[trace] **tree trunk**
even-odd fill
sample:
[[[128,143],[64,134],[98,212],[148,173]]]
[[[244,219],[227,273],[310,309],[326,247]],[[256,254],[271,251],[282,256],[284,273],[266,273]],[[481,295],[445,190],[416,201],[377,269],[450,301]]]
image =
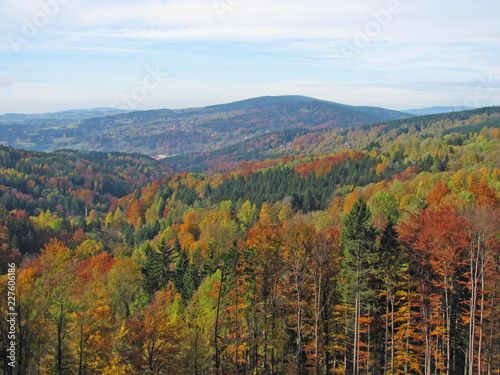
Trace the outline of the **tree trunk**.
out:
[[[59,311],[60,315],[57,324],[57,371],[58,375],[63,375],[62,356],[62,343],[63,339],[62,335],[63,325],[63,316],[64,306],[62,300],[60,302],[60,309]]]
[[[195,374],[193,375],[198,375],[198,328],[196,325],[195,330],[195,353],[194,364]]]
[[[411,321],[411,307],[410,290],[408,290],[408,317],[407,321],[406,338],[405,352],[404,373],[407,374],[408,372],[408,365],[409,345],[409,333]]]
[[[395,298],[391,293],[391,375],[394,375],[394,312]]]
[[[216,314],[215,329],[214,335],[215,357],[215,368],[216,374],[219,374],[220,364],[220,357],[218,341],[218,329],[219,323],[220,309],[220,305],[222,292],[222,288],[224,280],[224,267],[222,267],[221,276],[221,281],[218,293],[217,304]]]
[[[446,353],[447,357],[446,358],[446,375],[450,375],[451,352],[451,313],[450,308],[451,308],[449,300],[449,291],[445,281],[445,308],[446,330]]]
[[[484,313],[484,296],[485,292],[484,269],[484,260],[481,260],[481,297],[480,314],[479,331],[478,354],[477,374],[482,375],[482,349],[483,335]]]
[[[297,375],[301,375],[301,357],[300,359],[301,353],[301,301],[300,292],[298,289],[297,298],[297,334],[296,341],[297,345],[296,354],[296,371]]]
[[[354,336],[353,359],[353,375],[359,375],[358,359],[359,335],[359,309],[360,311],[359,302],[359,293],[360,295],[359,286],[359,248],[358,250],[358,258],[356,274],[356,280],[355,303],[355,311],[354,332]]]
[[[422,298],[422,302],[424,303],[423,307],[425,324],[425,341],[426,339],[425,348],[424,360],[425,364],[425,375],[430,375],[431,373],[431,348],[429,327],[428,316],[428,308]]]
[[[475,329],[476,311],[478,279],[479,253],[479,240],[477,252],[474,256],[474,251],[471,251],[470,258],[471,286],[471,290],[470,309],[469,316],[470,320],[469,331],[468,365],[469,369],[468,374],[473,375],[474,373],[474,365],[475,343]]]
[[[264,325],[263,338],[264,342],[263,349],[263,358],[264,374],[268,373],[267,352],[267,303],[268,298],[266,295],[264,298]]]

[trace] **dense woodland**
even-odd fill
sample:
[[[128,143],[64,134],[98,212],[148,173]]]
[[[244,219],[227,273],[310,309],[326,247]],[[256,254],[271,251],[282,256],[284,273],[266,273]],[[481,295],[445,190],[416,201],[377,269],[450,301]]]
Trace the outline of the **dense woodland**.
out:
[[[200,108],[173,110],[166,109],[142,111],[128,111],[114,115],[112,110],[103,110],[93,118],[88,118],[94,111],[71,111],[40,115],[8,115],[0,116],[0,143],[8,146],[40,151],[52,151],[58,149],[66,149],[138,152],[148,155],[175,155],[206,150],[215,150],[261,134],[300,128],[325,128],[340,127],[345,128],[367,124],[377,121],[405,118],[413,115],[375,107],[353,107],[300,96],[279,96],[254,98],[237,102]]]
[[[500,130],[497,110],[487,109],[460,115],[421,117],[399,122],[317,133],[299,132],[290,142],[289,152],[264,160],[233,160],[220,154],[206,173],[175,172],[167,164],[139,155],[61,151],[49,153],[23,151],[1,146],[0,150],[0,288],[6,297],[8,263],[16,263],[16,372],[12,370],[4,353],[0,363],[5,374],[376,374],[500,374]],[[4,318],[0,323],[0,353],[6,352],[8,324]],[[0,309],[7,310],[7,298],[0,298]]]
[[[287,129],[282,131],[254,137],[238,143],[215,150],[199,153],[183,154],[168,158],[167,162],[180,171],[187,171],[209,173],[223,172],[232,170],[249,160],[258,160],[275,159],[285,155],[292,155],[298,157],[302,155],[320,155],[340,152],[346,148],[369,151],[380,146],[379,140],[383,142],[398,140],[398,145],[414,144],[422,141],[426,138],[445,137],[447,143],[451,145],[461,145],[469,135],[480,132],[485,126],[489,128],[500,128],[500,107],[487,107],[487,108],[442,114],[421,116],[404,120],[396,120],[374,123],[352,129],[334,128],[324,127]]]

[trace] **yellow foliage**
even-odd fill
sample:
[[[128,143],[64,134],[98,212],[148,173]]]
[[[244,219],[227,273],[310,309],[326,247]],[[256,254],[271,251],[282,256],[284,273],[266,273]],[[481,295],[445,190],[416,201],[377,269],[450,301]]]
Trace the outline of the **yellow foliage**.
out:
[[[348,213],[357,201],[358,201],[359,197],[363,197],[363,195],[361,191],[359,190],[355,190],[346,198],[344,206],[344,212]]]

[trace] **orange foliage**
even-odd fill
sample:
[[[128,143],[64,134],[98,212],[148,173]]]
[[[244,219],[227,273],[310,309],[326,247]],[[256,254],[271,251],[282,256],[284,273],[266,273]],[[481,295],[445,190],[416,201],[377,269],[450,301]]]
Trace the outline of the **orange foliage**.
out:
[[[469,191],[474,195],[475,199],[475,203],[478,205],[485,205],[489,204],[496,207],[500,206],[500,201],[494,188],[489,186],[486,179],[485,174],[477,185],[473,180],[470,184]]]
[[[78,189],[76,193],[77,197],[85,200],[87,203],[92,204],[94,200],[94,192],[90,190],[86,189]]]
[[[350,158],[359,159],[363,154],[360,153],[343,152],[339,153],[339,154],[322,158],[317,158],[311,162],[306,162],[302,163],[295,167],[295,173],[299,173],[303,177],[310,175],[314,171],[317,176],[321,176],[327,174],[331,169],[333,165],[341,164]]]
[[[183,222],[184,222],[181,227],[180,234],[189,233],[191,234],[194,241],[196,241],[199,239],[201,231],[199,224],[199,215],[194,211],[190,211],[185,214],[183,218]]]
[[[494,129],[493,129],[492,133],[492,137],[498,139],[500,139],[500,129],[496,128]]]
[[[344,212],[349,212],[354,205],[358,200],[361,197],[363,197],[363,195],[360,190],[354,190],[346,199],[344,205]]]
[[[143,216],[141,212],[141,208],[139,202],[133,199],[129,206],[126,217],[127,217],[127,222],[128,222],[133,225],[137,228],[141,222],[141,218],[143,221]]]
[[[144,373],[146,372],[157,373],[161,370],[166,370],[166,373],[178,373],[179,362],[176,358],[180,349],[180,329],[179,325],[173,322],[168,310],[171,309],[175,301],[181,298],[170,283],[165,290],[156,293],[153,302],[143,310],[138,313],[136,317],[129,322],[123,336],[124,340],[129,344],[122,354],[130,363],[135,373]]]
[[[433,205],[435,206],[439,205],[442,199],[451,192],[451,191],[448,186],[445,182],[438,182],[434,187],[432,191],[428,194],[427,198],[427,202],[429,205]]]
[[[415,166],[410,166],[412,167],[409,167],[404,171],[402,173],[396,174],[391,178],[391,182],[395,181],[397,179],[403,182],[413,177],[417,174],[421,172],[419,168]]]
[[[387,167],[387,164],[385,163],[381,163],[377,165],[376,170],[376,174],[379,175],[384,174]]]

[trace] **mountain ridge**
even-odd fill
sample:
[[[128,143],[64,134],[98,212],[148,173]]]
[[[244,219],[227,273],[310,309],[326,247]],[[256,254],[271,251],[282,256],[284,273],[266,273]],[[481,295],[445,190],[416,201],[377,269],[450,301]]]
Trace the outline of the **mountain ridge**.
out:
[[[154,110],[124,112],[112,115],[101,112],[102,116],[75,121],[74,117],[66,119],[54,118],[27,120],[23,122],[0,122],[0,126],[4,128],[2,144],[40,151],[48,151],[67,148],[81,150],[138,152],[150,155],[174,155],[218,149],[238,142],[253,136],[296,128],[331,128],[336,127],[347,128],[386,120],[406,118],[413,115],[376,107],[357,107],[340,104],[303,96],[266,96],[212,106],[172,110],[167,108]]]
[[[457,112],[467,110],[471,110],[476,109],[476,108],[464,106],[460,106],[438,106],[428,107],[417,109],[410,109],[402,111],[403,112],[411,114],[417,116],[423,115],[427,115],[443,113]]]
[[[293,155],[323,153],[334,150],[338,152],[363,145],[372,148],[367,140],[366,134],[371,134],[374,139],[378,137],[390,134],[393,139],[408,133],[421,133],[427,137],[434,137],[445,136],[453,133],[462,134],[481,131],[484,126],[500,128],[500,107],[486,107],[476,109],[431,115],[424,115],[403,119],[392,120],[373,123],[354,128],[342,129],[289,129],[284,131],[257,136],[216,150],[199,153],[193,153],[173,156],[165,159],[165,162],[178,171],[184,171],[209,173],[213,171],[224,172],[241,162],[260,161]],[[443,123],[439,127],[436,123]]]

